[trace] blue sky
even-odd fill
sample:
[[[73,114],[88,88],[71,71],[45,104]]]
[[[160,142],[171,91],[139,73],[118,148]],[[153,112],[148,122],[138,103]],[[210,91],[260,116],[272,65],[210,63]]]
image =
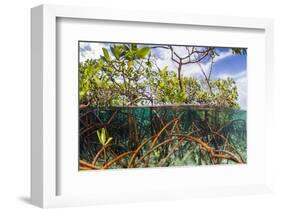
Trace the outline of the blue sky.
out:
[[[225,79],[229,77],[235,79],[238,90],[239,95],[238,100],[240,108],[246,110],[247,106],[247,66],[247,55],[233,55],[231,48],[216,48],[216,51],[220,54],[213,60],[212,75],[212,79]],[[80,63],[90,58],[95,59],[99,58],[102,54],[102,48],[104,47],[108,48],[109,44],[102,43],[88,42],[80,42]],[[171,61],[171,55],[170,50],[160,48],[152,49],[152,52],[155,58],[157,65],[161,68],[168,66],[170,70],[176,70],[177,67],[175,63]],[[201,62],[200,66],[197,64],[190,64],[183,66],[182,71],[183,75],[187,76],[191,76],[197,78],[202,78],[201,67],[207,74],[210,69],[211,63],[210,59],[205,61]],[[174,46],[174,50],[178,55],[182,56],[186,55],[186,48],[179,46]]]
[[[225,72],[229,74],[234,75],[240,72],[242,72],[246,71],[246,64],[247,60],[246,59],[246,55],[233,55],[230,57],[224,58],[224,60],[221,60],[214,64],[213,67],[214,75],[218,75]],[[230,51],[229,50],[229,48],[219,48],[219,51],[224,52]]]
[[[216,78],[225,78],[229,77],[233,78],[236,82],[236,83],[238,90],[238,95],[239,93],[238,101],[241,108],[246,110],[247,106],[247,55],[233,55],[233,54],[229,56],[217,61],[213,66],[213,77]],[[219,48],[219,50],[222,54],[232,50],[228,49],[230,48]]]

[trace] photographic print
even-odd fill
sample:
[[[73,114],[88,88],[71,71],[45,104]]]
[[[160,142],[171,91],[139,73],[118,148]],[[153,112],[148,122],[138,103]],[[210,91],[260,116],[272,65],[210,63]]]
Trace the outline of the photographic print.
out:
[[[230,164],[247,164],[247,127],[246,123],[247,105],[247,49],[239,47],[216,47],[184,45],[129,43],[78,41],[78,48],[79,59],[78,63],[79,85],[79,170],[123,169],[128,168],[144,168]]]

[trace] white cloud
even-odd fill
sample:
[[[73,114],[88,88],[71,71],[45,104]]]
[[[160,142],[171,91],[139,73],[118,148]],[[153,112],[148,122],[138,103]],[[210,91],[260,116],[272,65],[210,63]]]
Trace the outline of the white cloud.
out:
[[[200,66],[197,64],[188,64],[184,66],[183,65],[182,72],[184,76],[185,76],[197,78],[201,77],[201,75],[202,75]],[[205,71],[204,67],[205,66],[201,64],[202,67]]]
[[[168,66],[169,70],[177,70],[177,63],[171,60],[171,50],[169,49],[159,48],[157,54],[156,62],[159,68],[162,69],[166,66]],[[182,74],[186,76],[190,76],[197,77],[200,73],[200,69],[198,65],[196,64],[187,64],[182,67]],[[180,46],[173,46],[173,49],[176,54],[181,57],[185,57],[188,53],[186,47]],[[190,52],[192,47],[190,47]]]
[[[232,52],[230,48],[228,51],[224,52],[218,52],[219,56],[216,56],[212,62],[211,59],[206,63],[199,62],[200,66],[197,64],[190,64],[184,65],[182,71],[183,69],[183,75],[197,78],[202,77],[202,75],[201,68],[208,76],[212,63],[215,63],[216,63],[222,60],[231,56],[232,56]]]
[[[169,49],[159,48],[157,51],[157,53],[154,52],[155,55],[157,55],[157,57],[155,57],[155,61],[157,65],[160,69],[162,69],[167,66],[168,68],[168,70],[174,70],[175,72],[176,68],[176,67],[174,63],[171,59],[171,53]]]
[[[222,60],[233,55],[232,51],[230,48],[228,51],[224,52],[218,52],[219,56],[217,56],[214,58],[214,62],[217,62]]]
[[[103,53],[102,48],[106,46],[105,45],[101,43],[85,42],[80,42],[80,62],[83,62],[88,59],[97,59],[101,57],[99,56],[104,54]]]
[[[242,109],[246,110],[247,108],[247,78],[245,74],[244,77],[242,77],[236,80],[236,83],[238,91],[239,96],[238,99],[239,104],[241,109]]]

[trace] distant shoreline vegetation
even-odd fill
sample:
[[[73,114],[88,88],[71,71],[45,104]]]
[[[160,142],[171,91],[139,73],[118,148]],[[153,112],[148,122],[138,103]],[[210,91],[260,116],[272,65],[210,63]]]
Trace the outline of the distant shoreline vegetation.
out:
[[[237,101],[239,96],[235,80],[231,78],[221,79],[212,79],[213,66],[217,57],[219,57],[219,53],[215,47],[198,47],[182,46],[185,50],[184,54],[179,55],[173,45],[152,45],[122,44],[107,44],[107,46],[102,48],[102,53],[98,59],[90,59],[79,63],[79,86],[80,108],[90,105],[102,107],[119,106],[137,106],[170,105],[206,105],[210,107],[215,107],[239,109],[239,105]],[[202,74],[197,78],[183,75],[183,67],[189,64],[197,64]],[[159,51],[164,50],[170,52],[170,59],[167,59],[167,66],[161,69],[157,63],[159,56],[152,53]],[[245,48],[230,48],[233,55],[244,55],[248,53]],[[172,60],[176,69],[171,71],[168,65]],[[202,67],[201,63],[209,63],[208,70]]]

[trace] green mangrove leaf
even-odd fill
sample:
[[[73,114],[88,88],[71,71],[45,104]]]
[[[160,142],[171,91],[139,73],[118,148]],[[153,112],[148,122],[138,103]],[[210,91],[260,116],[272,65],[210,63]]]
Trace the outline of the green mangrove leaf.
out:
[[[136,55],[139,59],[140,58],[144,59],[146,57],[150,50],[150,48],[146,47],[144,47],[139,49],[136,51]]]
[[[104,145],[106,145],[114,138],[110,137],[109,137],[107,141],[106,141]]]
[[[101,137],[103,144],[104,144],[106,140],[106,135],[105,130],[106,129],[102,128]]]
[[[112,53],[117,60],[119,60],[121,52],[118,46],[114,46],[114,47],[111,46],[110,48]]]
[[[102,48],[104,56],[106,60],[106,61],[110,61],[110,56],[107,49],[106,48]]]
[[[102,139],[100,133],[98,129],[97,131],[97,135],[100,143],[103,145]]]

